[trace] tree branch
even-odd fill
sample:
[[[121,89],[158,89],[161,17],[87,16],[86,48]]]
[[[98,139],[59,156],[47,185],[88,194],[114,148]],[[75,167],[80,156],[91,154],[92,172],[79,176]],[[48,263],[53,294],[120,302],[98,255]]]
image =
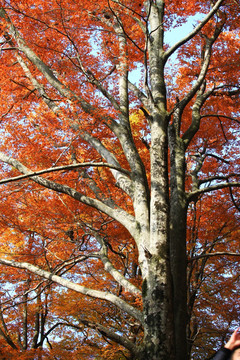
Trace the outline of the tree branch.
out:
[[[3,315],[2,309],[0,309],[0,317],[4,330],[4,332],[0,327],[0,335],[2,335],[6,341],[13,349],[17,349],[17,347],[11,338],[5,322]]]
[[[237,203],[234,198],[233,192],[231,186],[229,188],[230,195],[232,202],[237,210],[240,212],[240,207]],[[229,180],[227,179],[228,184],[229,182]]]
[[[203,258],[217,256],[224,256],[222,255],[231,256],[240,256],[240,253],[224,252],[217,252],[213,253],[210,253],[198,255],[196,255],[193,257],[189,259],[188,258],[188,262],[192,262],[198,259]]]
[[[228,183],[222,183],[204,188],[202,189],[197,190],[187,194],[187,198],[188,202],[190,202],[201,194],[210,192],[226,188],[233,187],[240,187],[240,182],[230,182]]]
[[[131,316],[141,322],[142,322],[142,315],[140,311],[127,303],[115,295],[108,292],[105,292],[98,290],[91,289],[81,285],[73,283],[72,281],[63,278],[48,271],[42,269],[36,266],[26,262],[17,262],[13,260],[0,259],[0,263],[4,265],[13,267],[27,270],[41,277],[54,282],[60,285],[77,292],[87,296],[99,299],[110,302],[116,306],[121,310],[128,313]]]
[[[128,83],[129,88],[134,94],[137,98],[146,108],[150,110],[149,105],[149,98],[134,84],[129,80]]]
[[[131,180],[128,176],[122,172],[120,172],[116,169],[121,169],[121,167],[118,161],[114,155],[114,154],[109,151],[103,144],[101,141],[85,131],[84,133],[80,133],[80,137],[85,141],[89,143],[109,164],[113,165],[113,167],[109,169],[111,170],[112,174],[116,180],[118,186],[132,198],[133,194],[133,184]],[[127,174],[130,175],[130,172]]]
[[[103,264],[105,269],[121,286],[134,295],[141,295],[141,291],[134,285],[125,278],[113,265],[109,259],[107,255],[107,246],[98,234],[95,234],[95,236],[101,245],[100,256],[100,258]]]
[[[182,112],[185,107],[191,100],[195,95],[200,88],[200,90],[197,99],[194,105],[197,106],[196,110],[200,110],[203,104],[212,92],[214,90],[210,90],[204,94],[205,88],[205,80],[207,72],[209,67],[211,56],[212,50],[212,46],[219,36],[222,30],[225,21],[220,21],[222,22],[216,24],[214,34],[210,38],[206,38],[205,48],[204,49],[201,67],[197,80],[190,90],[179,103],[178,105],[181,111]],[[199,113],[197,117],[200,117]],[[189,131],[186,131],[185,135]],[[202,90],[201,88],[202,85]],[[190,127],[191,129],[191,124]]]
[[[18,170],[25,175],[31,175],[30,179],[39,184],[56,192],[64,193],[81,202],[87,205],[97,209],[108,215],[114,219],[120,222],[130,233],[134,238],[138,233],[135,218],[119,207],[116,206],[112,208],[101,201],[97,199],[91,198],[68,186],[34,175],[33,172],[17,160],[10,157],[1,152],[0,153],[0,160],[14,167]]]
[[[130,173],[130,172],[126,170],[107,163],[101,162],[97,163],[87,162],[85,163],[81,163],[66,165],[55,167],[50,168],[37,171],[33,171],[32,173],[15,177],[0,180],[0,184],[5,184],[11,182],[17,181],[29,178],[36,176],[54,172],[61,171],[69,170],[73,170],[77,169],[81,167],[105,167],[109,168],[114,169],[128,175],[129,177]]]
[[[202,22],[197,25],[193,31],[192,31],[185,37],[172,46],[170,49],[165,52],[164,59],[166,63],[167,60],[177,49],[190,40],[198,33],[200,32],[200,31],[203,27],[214,15],[218,10],[222,4],[224,0],[218,0],[215,4],[212,9],[206,16],[202,21]]]
[[[106,327],[98,323],[93,323],[89,321],[84,319],[85,320],[80,320],[82,323],[88,327],[89,327],[98,331],[104,336],[123,346],[130,351],[136,355],[138,351],[138,349],[136,345],[124,336],[122,336],[113,331]]]
[[[219,118],[223,118],[231,120],[238,123],[239,125],[240,123],[240,121],[232,117],[223,115],[215,114],[208,114],[204,115],[201,115],[201,118],[215,117]]]
[[[218,175],[210,177],[206,179],[202,179],[198,180],[199,185],[210,182],[217,180],[227,180],[231,177],[238,176],[240,176],[240,174],[238,173],[231,173],[225,176]]]

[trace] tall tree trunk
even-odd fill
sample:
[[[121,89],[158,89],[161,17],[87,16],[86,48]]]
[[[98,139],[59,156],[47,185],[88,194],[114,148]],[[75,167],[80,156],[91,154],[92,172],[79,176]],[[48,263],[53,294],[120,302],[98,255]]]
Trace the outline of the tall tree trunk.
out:
[[[144,349],[142,355],[142,359],[161,360],[167,360],[174,359],[174,349],[172,320],[171,287],[171,280],[169,260],[169,211],[167,157],[167,117],[162,111],[162,116],[157,113],[153,114],[153,120],[151,126],[152,135],[151,144],[151,203],[150,226],[150,240],[148,246],[145,250],[145,254],[147,263],[147,272],[143,279],[143,283],[144,329],[145,336],[144,341]]]
[[[149,262],[149,272],[148,277],[144,280],[143,285],[144,318],[144,331],[145,335],[144,342],[144,347],[141,359],[162,360],[166,360],[175,359],[174,354],[174,349],[172,325],[172,310],[170,298],[170,289],[166,279],[169,279],[169,274],[166,266],[166,262],[161,257],[153,256]]]
[[[187,360],[187,338],[186,334],[187,322],[187,273],[186,244],[186,228],[187,204],[185,190],[185,151],[183,142],[179,136],[177,122],[174,122],[169,128],[170,159],[171,165],[170,198],[170,256],[171,270],[173,285],[173,298],[174,320],[175,345],[176,351],[176,360]]]

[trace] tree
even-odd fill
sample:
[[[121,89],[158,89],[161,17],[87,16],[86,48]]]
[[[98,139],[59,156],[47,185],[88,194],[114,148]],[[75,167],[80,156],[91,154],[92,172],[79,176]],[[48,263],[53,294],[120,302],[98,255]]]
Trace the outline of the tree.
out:
[[[215,196],[224,201],[229,197],[235,210],[226,210],[225,215],[237,221],[239,178],[237,147],[239,88],[236,63],[239,58],[239,5],[233,0],[211,2],[187,1],[180,6],[177,1],[140,1],[132,3],[126,0],[76,1],[57,1],[53,3],[29,0],[25,1],[2,1],[1,16],[1,129],[5,137],[2,141],[0,156],[2,163],[2,223],[11,241],[4,245],[4,253],[0,261],[2,265],[24,269],[40,277],[101,301],[102,306],[116,312],[123,324],[117,326],[110,313],[97,321],[86,314],[77,321],[128,350],[124,355],[136,359],[186,359],[189,355],[186,333],[192,309],[187,307],[187,219],[188,209],[201,201],[211,207]],[[198,14],[192,31],[172,45],[166,42],[164,36],[169,30],[176,28]],[[196,267],[206,270],[202,255],[212,255],[214,245],[199,255],[200,239],[192,237],[192,254],[199,257],[198,266],[195,261],[189,271],[196,274]],[[35,232],[34,249],[40,256],[30,256],[28,233]],[[131,80],[134,69],[138,70],[136,81]],[[196,298],[193,286],[191,295]]]

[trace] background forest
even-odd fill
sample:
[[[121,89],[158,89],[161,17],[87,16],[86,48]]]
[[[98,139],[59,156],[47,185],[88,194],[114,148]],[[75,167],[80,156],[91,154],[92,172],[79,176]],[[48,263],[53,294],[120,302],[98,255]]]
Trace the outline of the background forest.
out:
[[[0,359],[52,359],[165,360],[210,359],[216,349],[225,343],[234,327],[239,326],[240,313],[239,290],[239,237],[240,233],[239,168],[240,157],[239,148],[240,41],[239,20],[240,6],[238,0],[199,1],[155,0],[142,1],[114,0],[87,1],[83,0],[0,0],[0,17],[0,245]],[[183,24],[188,24],[189,33],[181,32]],[[151,354],[152,338],[158,339]]]

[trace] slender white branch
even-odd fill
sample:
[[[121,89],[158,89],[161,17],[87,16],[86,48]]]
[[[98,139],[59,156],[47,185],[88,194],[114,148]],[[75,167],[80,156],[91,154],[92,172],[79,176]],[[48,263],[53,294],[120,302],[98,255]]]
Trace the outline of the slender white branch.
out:
[[[32,173],[24,175],[16,176],[17,177],[8,178],[0,180],[0,184],[5,184],[11,182],[22,180],[28,178],[30,178],[34,176],[41,175],[48,173],[56,172],[58,171],[73,170],[77,169],[81,167],[106,167],[117,170],[117,171],[122,172],[129,175],[129,171],[120,168],[110,164],[102,162],[95,163],[89,162],[85,162],[87,163],[81,163],[66,165],[55,167],[50,168],[37,171],[33,171]]]
[[[127,303],[115,295],[108,292],[97,290],[91,289],[81,285],[73,283],[72,281],[63,278],[48,271],[42,269],[36,266],[26,262],[17,262],[13,260],[0,259],[0,263],[4,265],[13,267],[27,270],[41,277],[54,282],[69,289],[70,289],[87,296],[107,301],[113,304],[123,311],[128,313],[128,314],[136,319],[142,323],[142,315],[140,311]]]
[[[141,291],[134,285],[127,280],[113,265],[110,261],[106,255],[100,255],[100,257],[104,265],[105,270],[110,274],[111,274],[114,279],[126,290],[134,295],[141,295]]]
[[[120,171],[118,170],[122,169],[118,161],[114,155],[114,154],[109,151],[103,144],[101,141],[85,131],[84,133],[80,133],[80,137],[91,145],[107,162],[109,164],[113,165],[110,169],[113,175],[117,182],[117,186],[118,186],[131,197],[132,197],[133,193],[133,189],[132,184],[133,186],[131,179],[129,178],[130,172]]]

